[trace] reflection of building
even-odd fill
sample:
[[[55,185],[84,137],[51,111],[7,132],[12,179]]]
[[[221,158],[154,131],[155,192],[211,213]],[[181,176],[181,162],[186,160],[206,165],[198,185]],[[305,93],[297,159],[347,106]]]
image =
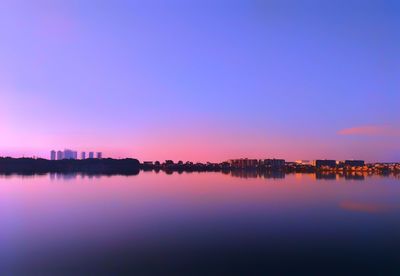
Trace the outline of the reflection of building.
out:
[[[84,160],[86,159],[86,152],[81,152],[81,159]]]
[[[89,159],[93,159],[94,157],[94,152],[89,152]]]
[[[266,179],[284,179],[285,177],[285,172],[283,171],[278,170],[276,171],[265,171],[262,173],[262,177]]]
[[[53,180],[61,180],[59,179],[68,180],[73,180],[77,178],[78,174],[79,173],[50,173],[50,179]]]
[[[97,158],[98,159],[102,159],[102,152],[97,152],[97,156],[96,154]]]
[[[318,168],[325,167],[336,167],[336,160],[315,160],[314,162],[313,160],[313,165]]]
[[[56,160],[56,151],[54,150],[52,150],[50,154],[50,159],[52,160]]]
[[[363,180],[365,179],[365,175],[361,172],[354,172],[352,173],[348,173],[344,174],[344,178],[347,180]]]
[[[285,173],[282,171],[276,170],[232,170],[231,172],[230,170],[230,175],[234,177],[247,178],[255,178],[274,179],[281,179],[285,178]]]
[[[337,178],[337,174],[332,172],[316,172],[316,179],[332,180],[336,180]]]

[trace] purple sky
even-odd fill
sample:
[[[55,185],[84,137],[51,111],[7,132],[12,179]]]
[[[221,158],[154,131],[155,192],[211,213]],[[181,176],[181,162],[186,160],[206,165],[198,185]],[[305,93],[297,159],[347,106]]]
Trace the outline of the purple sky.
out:
[[[396,1],[281,1],[253,0],[134,1],[68,0],[34,1],[2,0],[0,7],[0,155],[35,155],[48,157],[50,149],[98,150],[111,157],[136,157],[142,160],[178,159],[200,161],[217,161],[238,157],[281,157],[289,160],[322,158],[347,159],[365,159],[369,161],[400,161],[400,3]]]

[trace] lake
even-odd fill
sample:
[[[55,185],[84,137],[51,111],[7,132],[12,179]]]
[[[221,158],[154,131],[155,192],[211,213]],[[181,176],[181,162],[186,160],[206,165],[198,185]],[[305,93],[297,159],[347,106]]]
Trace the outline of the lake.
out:
[[[299,275],[358,274],[400,275],[400,178],[396,176],[374,176],[355,175],[344,177],[337,175],[293,174],[276,174],[260,175],[256,173],[176,173],[170,174],[150,172],[143,172],[134,176],[94,176],[72,175],[0,176],[0,275],[234,275]]]

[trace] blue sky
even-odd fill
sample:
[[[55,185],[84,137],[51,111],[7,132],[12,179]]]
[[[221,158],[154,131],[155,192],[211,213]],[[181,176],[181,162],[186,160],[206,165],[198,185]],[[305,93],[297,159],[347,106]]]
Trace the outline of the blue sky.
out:
[[[337,158],[400,161],[400,112],[398,106],[400,99],[400,4],[394,1],[133,1],[2,1],[0,12],[0,105],[0,131],[4,134],[0,140],[0,155],[34,155],[47,156],[50,149],[68,147],[84,150],[103,150],[108,156],[135,156],[142,159],[166,159],[221,160],[232,157],[263,157],[274,156],[291,159]]]

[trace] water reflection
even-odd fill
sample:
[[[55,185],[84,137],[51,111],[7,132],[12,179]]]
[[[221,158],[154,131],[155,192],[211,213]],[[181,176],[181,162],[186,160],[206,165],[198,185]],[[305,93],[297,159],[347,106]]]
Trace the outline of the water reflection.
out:
[[[67,181],[72,180],[76,180],[77,178],[86,179],[84,178],[93,179],[98,179],[102,177],[111,177],[112,175],[97,174],[93,174],[75,173],[50,173],[49,176],[50,180],[54,181],[55,180],[59,180],[61,179]]]
[[[349,172],[345,173],[325,172],[318,172],[315,174],[316,178],[316,179],[327,180],[336,180],[345,178],[343,179],[347,180],[365,180],[365,177],[371,176],[374,174],[370,174],[362,172]]]
[[[230,174],[232,177],[249,178],[255,178],[274,179],[284,179],[286,174],[282,171],[267,171],[249,170],[234,170],[236,171],[231,171]]]
[[[219,172],[211,172],[211,173],[227,175],[237,178],[284,179],[289,175],[306,176],[311,179],[320,180],[364,180],[369,177],[387,177],[395,179],[400,179],[400,174],[396,173],[379,173],[356,171],[358,172],[338,172],[326,171],[295,173],[292,172],[288,173],[283,171],[247,170],[223,170]],[[167,175],[198,174],[210,174],[210,172],[179,171],[155,169],[157,170],[143,170],[142,172],[138,171],[133,173],[119,173],[115,174],[111,173],[83,173],[79,172],[63,173],[0,173],[0,178],[11,178],[16,176],[27,179],[41,177],[48,177],[52,180],[57,180],[61,179],[66,180],[73,180],[80,178],[96,179],[101,177],[124,176],[131,176],[138,175],[141,173],[152,173],[156,174],[163,173]]]
[[[302,174],[262,173],[255,171],[237,171],[220,173],[166,173],[142,172],[136,176],[116,175],[58,174],[22,176],[0,175],[0,275],[57,275],[61,274],[80,275],[147,275],[151,274],[166,275],[230,275],[234,274],[249,275],[353,275],[380,274],[399,275],[400,221],[400,182],[396,176],[367,175],[358,173],[349,175],[324,173],[318,174]]]
[[[32,179],[43,178],[47,178],[48,176],[48,174],[46,173],[41,174],[35,173],[24,173],[26,174],[20,173],[0,173],[0,179],[12,179],[16,177],[23,179]]]
[[[318,180],[342,180],[340,179],[349,180],[364,180],[368,177],[391,177],[399,179],[400,178],[398,174],[380,174],[364,172],[344,172],[338,173],[336,172],[322,171],[314,173],[286,173],[282,171],[268,171],[246,170],[237,170],[233,171],[229,171],[224,173],[233,176],[231,177],[250,178],[278,179],[284,179],[288,175],[307,176],[310,178]]]

